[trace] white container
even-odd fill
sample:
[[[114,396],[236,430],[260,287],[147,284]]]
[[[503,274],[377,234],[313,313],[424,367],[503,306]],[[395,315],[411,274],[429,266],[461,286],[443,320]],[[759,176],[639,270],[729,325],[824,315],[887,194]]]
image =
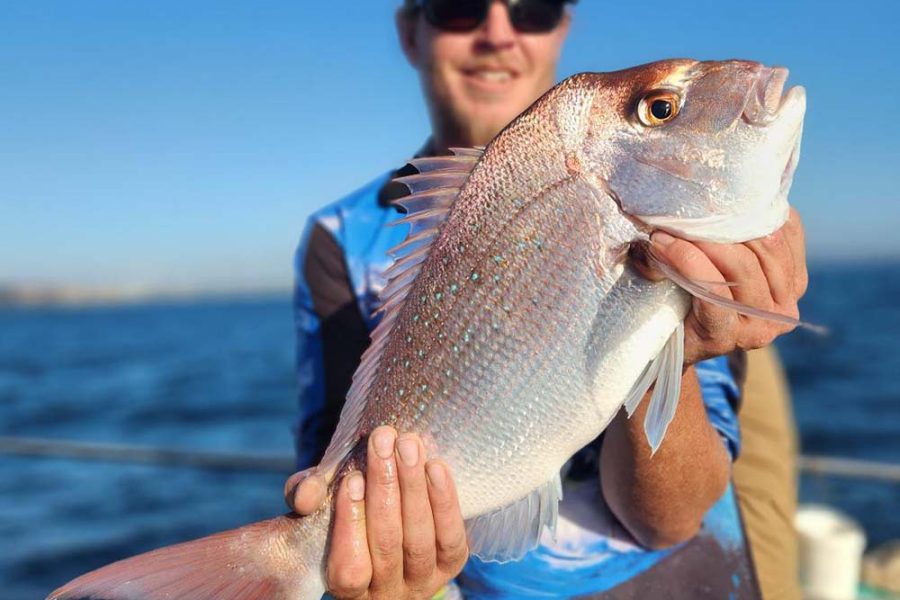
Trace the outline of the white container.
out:
[[[798,533],[800,581],[806,598],[810,600],[854,600],[857,596],[862,558],[865,545],[865,536],[859,525],[849,517],[830,507],[819,505],[805,505],[798,508],[795,524]]]

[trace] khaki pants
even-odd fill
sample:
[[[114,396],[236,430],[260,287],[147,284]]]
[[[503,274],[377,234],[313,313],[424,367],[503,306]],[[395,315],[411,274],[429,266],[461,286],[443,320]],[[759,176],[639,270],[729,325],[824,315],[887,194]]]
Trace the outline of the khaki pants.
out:
[[[796,464],[797,441],[789,392],[781,365],[774,347],[748,352],[747,375],[739,418],[742,437],[741,452],[733,467],[733,479],[761,589],[765,600],[799,600],[801,596],[797,578],[797,543],[793,522],[796,506]]]

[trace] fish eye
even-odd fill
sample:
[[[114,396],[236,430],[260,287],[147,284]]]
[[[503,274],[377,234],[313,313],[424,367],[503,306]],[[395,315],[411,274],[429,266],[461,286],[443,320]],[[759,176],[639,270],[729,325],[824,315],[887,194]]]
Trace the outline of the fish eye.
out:
[[[644,96],[638,104],[637,111],[637,115],[642,124],[649,127],[659,126],[675,118],[680,110],[680,98],[676,93],[669,91],[661,90],[652,92]]]

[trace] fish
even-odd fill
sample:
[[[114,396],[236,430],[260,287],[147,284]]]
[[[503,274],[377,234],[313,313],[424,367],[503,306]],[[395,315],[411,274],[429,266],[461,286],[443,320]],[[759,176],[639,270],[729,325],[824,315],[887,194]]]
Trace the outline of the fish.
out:
[[[536,546],[544,529],[554,529],[561,492],[560,469],[573,454],[596,438],[623,407],[631,415],[653,385],[643,427],[652,450],[658,449],[678,404],[684,348],[683,322],[694,295],[758,317],[798,324],[796,319],[723,300],[706,283],[687,280],[649,253],[668,278],[651,282],[634,265],[631,249],[647,246],[654,229],[692,240],[737,243],[765,236],[777,230],[789,217],[788,193],[798,163],[806,98],[803,87],[785,88],[788,70],[743,60],[707,61],[672,59],[609,73],[581,73],[561,81],[500,132],[486,147],[453,149],[451,155],[411,160],[418,173],[398,178],[411,192],[396,202],[406,211],[397,224],[410,227],[407,238],[392,251],[395,261],[385,274],[380,320],[353,380],[335,433],[317,470],[329,481],[332,496],[342,476],[364,467],[367,434],[380,424],[421,435],[428,458],[441,457],[453,470],[471,552],[484,560],[512,561]],[[331,497],[319,511],[304,517],[291,514],[132,557],[81,576],[49,595],[49,600],[100,599],[313,599],[324,594],[323,567],[332,515]]]

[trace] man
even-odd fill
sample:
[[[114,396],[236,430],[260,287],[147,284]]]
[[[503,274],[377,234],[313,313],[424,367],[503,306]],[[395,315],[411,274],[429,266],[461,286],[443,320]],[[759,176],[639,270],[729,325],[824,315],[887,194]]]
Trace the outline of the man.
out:
[[[763,346],[787,329],[696,301],[686,324],[686,367],[678,410],[659,451],[651,460],[642,428],[643,409],[630,421],[620,414],[600,439],[578,454],[568,467],[566,498],[560,506],[565,530],[558,541],[546,540],[520,563],[499,565],[470,560],[458,582],[469,597],[515,597],[610,594],[603,597],[651,597],[664,592],[672,598],[697,598],[699,586],[723,597],[753,588],[745,564],[724,553],[721,540],[696,535],[702,521],[729,521],[723,532],[740,533],[732,496],[726,492],[731,464],[739,443],[733,407],[737,392],[724,358],[701,361],[736,349]],[[555,66],[571,20],[562,0],[477,1],[409,0],[396,15],[403,52],[420,75],[434,133],[421,154],[442,154],[449,148],[482,145],[555,83]],[[379,427],[370,438],[367,472],[346,477],[337,493],[334,532],[326,569],[327,583],[335,596],[353,598],[418,598],[430,596],[459,573],[466,558],[465,536],[449,469],[437,459],[426,463],[419,438]],[[297,325],[302,411],[298,442],[298,467],[316,464],[335,427],[347,388],[375,323],[371,316],[389,259],[384,252],[401,241],[405,232],[382,226],[397,217],[389,201],[398,194],[386,175],[312,217],[298,252]],[[719,292],[752,305],[791,314],[806,285],[802,232],[795,214],[784,229],[764,240],[733,246],[688,243],[659,232],[652,237],[658,253],[682,273],[698,280],[739,282]],[[321,477],[299,472],[286,482],[286,500],[299,514],[313,511],[325,497]],[[697,539],[675,551],[666,549],[690,539]]]

